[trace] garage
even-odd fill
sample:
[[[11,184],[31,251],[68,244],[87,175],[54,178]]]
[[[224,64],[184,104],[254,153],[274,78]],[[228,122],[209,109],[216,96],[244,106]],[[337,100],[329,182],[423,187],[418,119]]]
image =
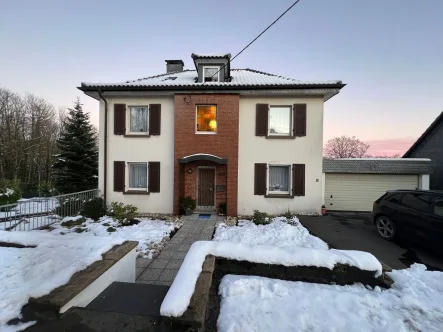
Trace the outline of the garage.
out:
[[[332,211],[371,211],[373,202],[388,190],[403,189],[429,189],[429,178],[430,160],[422,159],[405,159],[398,158],[394,159],[339,159],[329,160],[325,159],[323,163],[324,181],[325,186],[324,193],[324,203],[327,210]]]

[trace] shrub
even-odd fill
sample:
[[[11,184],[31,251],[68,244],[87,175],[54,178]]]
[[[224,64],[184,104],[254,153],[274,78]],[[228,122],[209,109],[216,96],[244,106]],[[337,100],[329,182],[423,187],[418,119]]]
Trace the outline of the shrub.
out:
[[[221,203],[219,205],[219,212],[220,214],[224,214],[225,215],[227,211],[227,203],[225,202]]]
[[[122,225],[126,225],[131,223],[133,221],[137,214],[137,207],[136,207],[132,205],[125,205],[122,203],[112,202],[111,205],[111,213],[114,219],[118,220]]]
[[[107,230],[109,232],[114,232],[117,230],[115,228],[111,226],[112,227],[108,227]]]
[[[288,211],[282,214],[281,215],[281,216],[286,218],[288,220],[292,219],[295,215],[295,214],[291,212],[288,209]]]
[[[271,217],[265,212],[261,212],[257,210],[254,210],[254,215],[253,213],[252,221],[257,225],[262,225],[269,224],[271,221]]]
[[[196,206],[196,200],[191,197],[192,196],[186,196],[188,197],[181,198],[180,201],[180,206],[182,211],[186,210],[187,209],[195,210]]]
[[[102,217],[107,214],[106,213],[106,206],[103,198],[99,197],[88,200],[83,205],[83,206],[82,210],[80,214],[95,221],[98,221],[100,217]]]

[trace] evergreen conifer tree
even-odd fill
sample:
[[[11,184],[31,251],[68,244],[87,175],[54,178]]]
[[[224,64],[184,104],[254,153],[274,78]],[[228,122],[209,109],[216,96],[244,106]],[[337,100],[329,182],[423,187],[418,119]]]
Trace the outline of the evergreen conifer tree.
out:
[[[60,136],[57,141],[58,153],[55,162],[53,166],[55,187],[60,193],[69,193],[93,189],[97,188],[98,180],[98,158],[97,135],[95,130],[89,120],[89,114],[83,112],[82,105],[79,99],[74,104],[74,109],[68,109],[69,112],[62,129]]]

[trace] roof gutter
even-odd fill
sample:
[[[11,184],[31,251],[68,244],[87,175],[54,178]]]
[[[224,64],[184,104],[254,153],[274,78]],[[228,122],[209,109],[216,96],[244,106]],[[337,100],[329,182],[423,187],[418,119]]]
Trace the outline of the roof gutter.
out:
[[[116,92],[123,91],[166,91],[189,90],[193,91],[208,90],[218,90],[222,91],[237,90],[258,90],[281,89],[292,89],[296,90],[301,89],[313,89],[336,88],[340,89],[347,85],[339,82],[332,84],[318,84],[288,85],[269,85],[265,86],[255,85],[244,86],[240,85],[234,86],[223,86],[205,85],[195,86],[189,85],[179,86],[117,86],[119,85],[111,86],[104,86],[100,87],[96,86],[87,86],[83,85],[77,88],[83,92],[90,91],[98,91],[99,88],[102,91]]]
[[[105,203],[105,207],[107,205],[106,201],[107,197],[107,153],[108,133],[107,135],[108,129],[108,104],[107,100],[103,97],[102,91],[101,89],[97,90],[97,91],[101,99],[105,102],[104,119],[104,148],[103,167],[104,177],[103,198]]]

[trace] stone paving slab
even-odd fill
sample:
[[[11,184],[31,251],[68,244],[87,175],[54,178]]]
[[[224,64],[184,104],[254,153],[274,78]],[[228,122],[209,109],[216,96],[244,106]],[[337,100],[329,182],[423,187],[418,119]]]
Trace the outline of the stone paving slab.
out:
[[[215,227],[218,222],[224,222],[227,218],[212,214],[210,219],[200,219],[198,214],[193,215],[182,217],[183,225],[156,258],[152,260],[142,258],[138,258],[136,266],[137,276],[136,283],[142,283],[169,286],[171,285],[187,253],[194,242],[201,240],[211,240]]]

